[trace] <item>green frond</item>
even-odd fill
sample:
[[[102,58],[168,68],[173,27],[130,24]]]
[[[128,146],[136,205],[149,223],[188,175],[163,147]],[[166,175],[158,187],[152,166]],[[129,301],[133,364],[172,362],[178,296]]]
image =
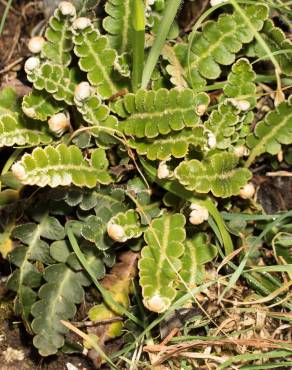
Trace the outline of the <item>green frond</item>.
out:
[[[204,132],[204,129],[201,127],[196,127],[192,128],[186,128],[181,131],[177,132],[173,132],[167,135],[160,135],[154,139],[146,139],[137,140],[129,139],[129,145],[136,150],[138,154],[142,155],[146,155],[149,160],[166,160],[171,157],[178,158],[182,158],[186,156],[188,152],[190,145],[197,147],[204,148],[207,144],[207,136]]]
[[[247,144],[251,151],[246,164],[248,167],[253,162],[255,158],[265,152],[274,155],[281,151],[281,144],[288,145],[292,143],[292,95],[288,100],[283,102],[274,110],[269,112],[262,121],[258,122],[253,132],[247,138]]]
[[[118,87],[113,79],[114,69],[114,64],[118,55],[115,50],[109,47],[109,43],[107,37],[100,34],[99,30],[91,24],[84,29],[80,30],[76,29],[74,33],[73,41],[75,45],[74,50],[75,54],[79,57],[79,66],[82,71],[87,72],[87,76],[89,81],[96,89],[102,98],[106,99],[117,93]]]
[[[103,28],[110,34],[108,36],[111,47],[115,49],[119,53],[129,52],[131,47],[131,18],[133,15],[132,5],[133,1],[131,0],[108,0],[105,6],[105,10],[108,15],[103,21]]]
[[[116,117],[110,115],[110,111],[107,105],[103,104],[98,94],[92,94],[87,98],[81,100],[75,97],[74,101],[77,109],[81,113],[84,120],[92,126],[98,127],[89,131],[93,134],[95,134],[98,136],[102,128],[104,128],[106,132],[110,132],[113,136],[118,129],[118,121]]]
[[[33,122],[30,120],[26,120],[19,115],[15,114],[4,114],[0,116],[0,147],[20,145],[21,146],[25,145],[36,146],[40,144],[49,144],[52,140],[52,136],[46,131],[46,127],[42,127],[39,122]]]
[[[238,162],[238,157],[231,153],[217,153],[210,156],[201,162],[195,159],[188,161],[183,161],[175,170],[175,176],[181,184],[185,186],[187,190],[195,191],[199,193],[207,193],[210,191],[216,196],[224,198],[239,194],[240,188],[246,184],[252,175],[246,168],[237,168]]]
[[[186,236],[184,227],[185,223],[185,217],[181,214],[169,214],[165,213],[161,218],[153,220],[150,226],[144,234],[145,241],[147,244],[142,250],[140,259],[138,264],[139,268],[140,284],[142,288],[143,303],[149,310],[160,313],[167,310],[176,296],[175,282],[177,279],[177,275],[175,271],[181,270],[181,263],[180,258],[184,252],[184,241]]]
[[[74,91],[78,82],[78,71],[75,69],[70,69],[61,65],[55,64],[52,62],[44,62],[32,70],[27,70],[27,77],[29,81],[33,83],[35,90],[44,90],[49,93],[58,101],[63,101],[71,106],[73,103]]]
[[[47,40],[44,45],[42,49],[42,56],[50,60],[55,63],[67,66],[70,64],[72,58],[71,55],[71,50],[73,49],[72,34],[71,30],[72,22],[75,18],[70,15],[63,15],[59,9],[57,8],[54,13],[54,15],[50,18],[48,28],[46,29],[45,36]]]
[[[181,278],[185,282],[180,284],[180,290],[186,292],[193,289],[198,285],[204,282],[205,275],[205,271],[204,264],[205,264],[213,260],[216,256],[218,252],[216,247],[208,243],[208,238],[205,233],[199,232],[191,238],[186,240],[185,245],[185,250],[183,255],[181,259],[182,263],[182,267],[180,273]]]
[[[156,138],[159,134],[166,135],[173,131],[179,131],[186,127],[192,127],[200,124],[200,115],[205,112],[209,103],[209,99],[208,95],[204,93],[196,94],[190,89],[179,90],[175,88],[170,90],[162,89],[155,91],[138,90],[136,94],[128,94],[120,100],[114,105],[114,109],[117,114],[126,120],[120,122],[120,127],[126,135],[132,135],[141,138],[145,137],[150,138]]]
[[[87,286],[88,282],[81,272],[76,272],[64,263],[58,263],[49,266],[45,269],[44,274],[45,283],[38,292],[39,300],[33,304],[31,312],[35,319],[32,322],[32,328],[35,335],[33,341],[34,345],[42,356],[47,356],[56,354],[59,348],[63,347],[65,340],[65,335],[68,329],[63,326],[60,320],[65,320],[72,319],[76,312],[76,305],[82,302],[84,298],[83,284]]]
[[[291,40],[286,37],[284,32],[280,28],[275,26],[272,20],[268,19],[265,22],[260,34],[263,39],[271,50],[271,52],[275,53],[274,57],[278,62],[283,73],[288,76],[292,76],[292,44]],[[267,58],[265,50],[261,46],[256,40],[254,43],[249,46],[248,50],[247,55],[253,57],[257,56],[257,57],[265,59]]]
[[[123,243],[133,238],[137,238],[141,236],[143,231],[140,222],[138,213],[134,209],[130,209],[126,212],[121,212],[112,217],[107,224],[107,228],[108,234],[113,240],[118,242]]]
[[[49,243],[42,238],[49,240],[61,240],[65,235],[63,227],[56,218],[50,216],[44,212],[38,220],[38,223],[32,222],[16,226],[12,233],[12,237],[19,240],[23,244],[13,250],[9,256],[10,260],[17,268],[8,280],[7,287],[17,292],[16,310],[22,316],[25,322],[29,325],[30,313],[32,304],[36,301],[37,295],[33,289],[40,287],[42,280],[42,274],[32,262],[38,261],[46,265],[53,262],[49,252]]]
[[[254,32],[246,26],[245,21],[236,10],[231,14],[224,13],[220,15],[217,21],[207,21],[203,26],[201,32],[196,32],[192,41],[191,51],[188,59],[187,51],[188,45],[178,45],[175,49],[178,57],[186,72],[187,79],[191,87],[195,89],[200,89],[206,85],[206,79],[213,80],[217,79],[221,74],[221,66],[231,65],[235,61],[236,55],[242,48],[244,44],[251,43],[254,37]],[[247,5],[244,8],[245,13],[256,31],[261,30],[264,22],[268,16],[268,7],[262,3]]]
[[[90,161],[84,158],[80,149],[73,145],[68,147],[64,144],[61,144],[56,147],[48,146],[45,149],[39,148],[34,149],[32,154],[25,154],[20,161],[14,164],[12,168],[15,175],[23,184],[32,185],[56,187],[61,185],[66,186],[73,184],[80,187],[84,186],[90,188],[94,187],[97,183],[108,184],[111,182],[111,177],[108,172],[108,162],[104,149],[95,149],[91,155]]]
[[[55,100],[45,91],[40,91],[34,90],[24,97],[22,103],[22,109],[25,114],[30,118],[42,121],[47,121],[48,118],[64,109],[65,105]]]
[[[241,105],[248,109],[241,109],[241,110],[245,112],[254,108],[256,104],[256,90],[255,79],[256,75],[249,61],[245,58],[241,58],[235,62],[232,66],[231,71],[228,76],[227,83],[224,87],[223,92],[224,92],[223,99],[230,100],[234,106],[240,110],[240,106]],[[248,102],[248,104],[245,103]]]

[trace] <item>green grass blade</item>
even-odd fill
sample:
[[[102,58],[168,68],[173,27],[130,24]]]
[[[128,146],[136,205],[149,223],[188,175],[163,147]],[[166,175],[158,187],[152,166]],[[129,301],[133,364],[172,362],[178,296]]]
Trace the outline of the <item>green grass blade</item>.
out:
[[[240,264],[233,274],[227,285],[223,291],[219,298],[219,302],[220,302],[226,293],[228,291],[233,287],[239,278],[243,273],[247,262],[254,248],[265,235],[282,220],[292,215],[292,211],[291,211],[284,214],[276,220],[268,225],[257,238],[254,239],[249,249],[242,260]]]
[[[133,7],[132,35],[133,64],[132,79],[132,88],[134,92],[140,87],[142,78],[144,63],[144,54],[145,32],[145,12],[144,5],[142,0],[134,0]]]
[[[229,359],[220,365],[218,366],[217,370],[221,370],[227,368],[231,368],[229,367],[232,363],[236,362],[241,361],[260,360],[261,359],[285,357],[291,355],[291,351],[269,351],[271,352],[262,353],[250,354],[248,353],[240,355],[234,356]]]
[[[9,10],[12,4],[12,0],[8,0],[7,4],[4,11],[3,15],[1,19],[0,28],[0,35],[1,37],[4,28],[5,22],[9,12]]]
[[[157,34],[154,42],[147,59],[144,69],[142,79],[142,83],[141,87],[146,88],[149,82],[154,69],[159,57],[161,53],[162,48],[178,10],[180,6],[182,0],[170,0],[168,2],[162,18],[160,22]]]

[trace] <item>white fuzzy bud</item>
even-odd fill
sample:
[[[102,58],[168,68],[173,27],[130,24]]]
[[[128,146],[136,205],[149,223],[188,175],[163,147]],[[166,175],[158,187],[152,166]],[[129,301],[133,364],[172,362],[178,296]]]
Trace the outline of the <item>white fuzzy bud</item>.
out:
[[[83,30],[91,25],[91,20],[89,18],[83,17],[79,17],[81,18],[77,18],[73,23],[73,29],[79,30]]]
[[[40,66],[40,62],[39,58],[35,57],[29,57],[25,63],[24,68],[26,73],[28,74],[32,72],[32,71],[36,69]]]
[[[211,0],[210,3],[211,6],[215,6],[225,2],[228,0]]]
[[[160,162],[159,167],[158,165],[157,176],[160,179],[164,179],[170,177],[171,175],[171,173],[168,167],[165,162]]]
[[[41,36],[35,36],[30,39],[28,43],[28,48],[30,52],[35,53],[40,53],[42,49],[45,42],[45,39]]]
[[[62,1],[59,5],[58,7],[61,13],[65,16],[72,16],[72,17],[76,16],[76,10],[75,6],[71,3],[66,1]]]
[[[26,116],[30,117],[31,118],[35,118],[36,114],[35,109],[32,107],[28,107],[28,108],[23,106],[22,109]]]
[[[127,240],[123,227],[117,224],[109,223],[108,222],[107,231],[107,232],[110,238],[118,242],[124,242]]]
[[[12,171],[16,178],[21,181],[24,179],[25,179],[26,175],[25,168],[18,162],[16,162],[11,168]]]
[[[70,120],[68,116],[64,113],[61,112],[54,115],[48,120],[48,123],[50,130],[59,136],[63,134],[70,126]]]
[[[163,298],[158,294],[157,294],[144,301],[145,306],[150,310],[154,312],[160,313],[165,311],[167,308],[167,306]]]
[[[254,196],[255,192],[255,187],[252,182],[248,183],[243,187],[240,190],[240,194],[239,194],[241,198],[246,199],[250,199]]]
[[[235,107],[241,111],[246,111],[250,109],[250,103],[246,100],[229,99],[230,103]]]
[[[83,101],[87,99],[91,96],[92,90],[92,89],[89,83],[87,82],[81,82],[81,83],[77,85],[75,89],[74,94],[75,99],[79,101]]]
[[[208,220],[209,215],[208,210],[204,207],[198,204],[192,203],[190,206],[191,212],[189,218],[190,223],[194,225],[198,225],[202,223],[207,220]]]
[[[214,134],[210,132],[208,132],[208,144],[209,148],[213,149],[214,148],[215,148],[217,143],[216,138]]]
[[[234,153],[237,157],[241,158],[239,157],[247,156],[249,154],[249,150],[245,146],[241,145],[234,148]]]

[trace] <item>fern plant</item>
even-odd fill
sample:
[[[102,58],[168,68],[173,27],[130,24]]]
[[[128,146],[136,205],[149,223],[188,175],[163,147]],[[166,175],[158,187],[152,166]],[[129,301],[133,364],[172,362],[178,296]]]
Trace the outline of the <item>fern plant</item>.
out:
[[[253,274],[242,266],[249,257],[236,250],[246,235],[226,226],[223,219],[242,211],[250,214],[261,209],[255,205],[255,182],[252,178],[259,162],[286,152],[286,146],[292,143],[292,100],[285,85],[291,75],[291,44],[288,37],[271,21],[269,7],[263,2],[249,2],[238,7],[229,2],[223,2],[203,15],[190,31],[181,31],[177,21],[167,27],[159,23],[172,2],[162,0],[147,1],[145,15],[141,14],[142,0],[107,0],[103,12],[92,12],[93,1],[83,2],[61,2],[50,19],[44,35],[30,40],[29,49],[33,54],[25,63],[24,69],[32,90],[21,99],[11,87],[0,91],[0,144],[3,154],[1,177],[0,205],[4,212],[13,212],[13,226],[8,222],[4,240],[9,235],[9,254],[2,253],[14,267],[6,287],[15,292],[15,312],[20,315],[33,339],[33,343],[43,357],[56,354],[68,340],[68,329],[62,324],[66,321],[89,316],[91,321],[110,320],[103,328],[87,328],[86,341],[89,356],[95,349],[102,350],[98,363],[107,358],[107,342],[123,335],[129,323],[136,329],[138,344],[149,331],[144,326],[157,314],[169,315],[174,306],[188,309],[197,302],[197,293],[210,277],[208,271],[221,262],[242,273],[241,278],[256,287],[257,294],[273,297],[273,291],[261,286],[261,273]],[[139,29],[140,45],[132,18],[147,26],[144,41],[144,29]],[[267,62],[267,55],[280,66],[276,77],[269,73],[274,64]],[[259,76],[258,58],[265,61],[265,74]],[[152,77],[141,89],[142,73]],[[81,311],[80,306],[90,295],[91,303]],[[279,163],[273,158],[273,165],[286,170],[285,163]],[[164,46],[157,51],[157,43],[164,37]],[[125,357],[135,344],[131,343],[123,353]],[[148,65],[154,64],[152,58],[158,59],[153,72]],[[272,92],[276,87],[277,97],[274,102]],[[277,304],[291,304],[282,298]],[[126,315],[128,319],[127,325],[120,322]],[[238,277],[237,271],[230,280],[235,282]],[[271,281],[276,277],[265,272]],[[277,279],[278,287],[286,283]]]

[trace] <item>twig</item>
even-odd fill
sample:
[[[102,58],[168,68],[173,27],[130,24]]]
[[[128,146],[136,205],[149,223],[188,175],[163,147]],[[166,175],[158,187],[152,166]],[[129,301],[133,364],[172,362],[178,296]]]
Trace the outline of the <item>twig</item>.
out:
[[[292,176],[292,172],[286,171],[277,171],[275,172],[268,172],[267,171],[266,176],[275,177],[290,177]]]
[[[0,74],[1,74],[5,73],[11,70],[14,66],[23,61],[23,59],[25,58],[21,57],[15,60],[15,61],[11,63],[7,66],[4,69],[0,70]]]
[[[91,345],[101,357],[105,359],[115,370],[119,370],[118,369],[115,365],[104,352],[100,347],[96,341],[91,337],[80,330],[73,325],[69,322],[62,320],[60,320],[61,324],[62,324],[70,330],[77,334],[79,336]]]
[[[232,339],[212,340],[196,340],[189,342],[169,346],[159,345],[152,345],[144,346],[144,351],[149,352],[162,352],[161,356],[159,357],[153,365],[154,366],[158,365],[162,363],[172,356],[176,356],[182,352],[183,352],[194,347],[210,346],[219,345],[217,346],[228,345],[243,345],[248,347],[263,348],[267,348],[286,349],[291,350],[291,341],[276,340],[256,338],[251,339],[236,339],[236,344]]]
[[[89,327],[100,326],[109,324],[117,322],[123,321],[123,318],[121,317],[113,317],[115,318],[101,320],[97,321],[90,321],[76,322],[72,322],[72,324],[76,327]]]

